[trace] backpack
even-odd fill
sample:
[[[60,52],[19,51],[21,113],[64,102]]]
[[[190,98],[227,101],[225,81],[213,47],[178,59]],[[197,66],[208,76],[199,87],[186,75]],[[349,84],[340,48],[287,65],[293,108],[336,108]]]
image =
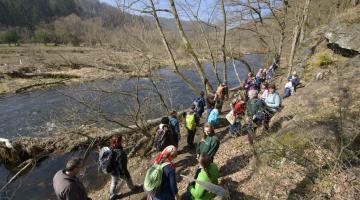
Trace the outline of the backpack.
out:
[[[255,103],[256,105],[256,111],[255,116],[256,114],[256,120],[260,122],[262,122],[265,118],[265,113],[264,104],[262,100],[258,99],[257,99]]]
[[[195,116],[194,112],[193,114],[189,114],[189,112],[186,116],[185,121],[185,127],[189,130],[195,130],[196,126]]]
[[[108,147],[105,147],[101,148],[99,153],[99,157],[98,162],[99,160],[99,168],[104,174],[108,174],[112,172],[113,171],[112,166],[113,158],[113,154],[112,150]]]
[[[158,129],[157,132],[157,133],[154,140],[154,146],[158,151],[162,151],[166,146],[165,146],[167,141],[165,140],[167,140],[166,135],[166,131],[168,131],[168,128],[164,126],[162,129]]]
[[[147,192],[152,192],[156,190],[161,184],[162,182],[163,168],[170,163],[166,162],[165,163],[160,164],[156,164],[152,165],[147,171],[146,174],[144,181],[144,190]]]
[[[199,97],[195,99],[193,103],[195,106],[195,110],[198,112],[204,109],[205,103],[203,98],[201,97]]]

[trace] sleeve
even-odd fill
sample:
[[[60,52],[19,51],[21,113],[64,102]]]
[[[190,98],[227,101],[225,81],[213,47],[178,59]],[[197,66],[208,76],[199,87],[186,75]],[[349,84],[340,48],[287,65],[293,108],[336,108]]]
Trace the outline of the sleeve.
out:
[[[200,199],[203,195],[205,193],[205,189],[201,187],[197,182],[195,185],[189,188],[189,192],[192,194],[190,195],[196,199]],[[202,172],[200,172],[199,176],[197,178],[198,181],[201,181],[210,182],[210,181],[206,175]]]
[[[274,97],[274,101],[273,102],[269,102],[267,101],[266,103],[268,107],[276,107],[274,108],[279,107],[280,103],[280,99],[279,95],[275,95]]]
[[[176,179],[175,170],[173,169],[169,166],[169,170],[170,169],[168,173],[169,180],[171,191],[171,193],[175,196],[178,192],[177,184]]]
[[[72,183],[66,188],[65,193],[65,199],[68,200],[82,200],[81,196],[81,192],[77,185],[74,183]]]

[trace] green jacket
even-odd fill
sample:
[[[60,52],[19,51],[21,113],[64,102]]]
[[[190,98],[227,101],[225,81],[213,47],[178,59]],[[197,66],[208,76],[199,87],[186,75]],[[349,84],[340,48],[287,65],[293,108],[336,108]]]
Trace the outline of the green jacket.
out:
[[[191,199],[194,200],[210,200],[214,199],[215,195],[207,191],[203,188],[197,183],[194,183],[196,184],[190,186],[188,189],[191,195]],[[210,176],[209,178],[204,169],[201,169],[200,173],[198,175],[197,180],[202,181],[210,182],[214,184],[218,184],[219,170],[217,166],[213,163],[212,162],[209,166],[209,172]]]
[[[212,158],[214,157],[218,149],[220,144],[219,140],[217,136],[207,136],[206,139],[201,141],[197,146],[196,153],[199,154],[206,153]]]

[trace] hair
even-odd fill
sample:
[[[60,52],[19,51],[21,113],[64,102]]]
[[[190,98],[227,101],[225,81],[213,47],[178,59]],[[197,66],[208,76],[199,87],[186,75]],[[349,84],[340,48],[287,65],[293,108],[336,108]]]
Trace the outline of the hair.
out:
[[[121,146],[122,140],[122,135],[118,134],[113,136],[112,136],[110,140],[110,145],[112,149],[117,149],[123,147]]]
[[[208,136],[211,136],[215,134],[214,129],[212,125],[208,123],[205,123],[204,128],[203,126],[202,138],[204,139]],[[210,131],[209,135],[206,134],[205,132],[205,128],[209,128],[210,130]]]
[[[170,113],[171,117],[172,115],[176,115],[177,113],[177,111],[176,110],[172,110]]]
[[[270,90],[270,88],[276,90],[276,85],[274,83],[270,85],[269,88]]]
[[[71,157],[66,164],[65,171],[70,171],[70,172],[74,170],[76,168],[81,166],[83,162],[83,159],[79,157]]]
[[[193,110],[196,108],[195,104],[191,104],[190,109],[194,109]]]
[[[205,94],[204,90],[203,92],[202,90],[200,93],[200,96],[204,96]]]
[[[266,90],[267,89],[269,88],[269,84],[267,82],[263,82],[262,85],[265,86]]]
[[[169,118],[168,117],[164,117],[161,119],[161,123],[164,124],[168,125],[169,123]]]
[[[210,178],[209,167],[212,162],[212,158],[206,153],[201,153],[199,158],[199,162],[200,164],[203,168],[209,178]]]

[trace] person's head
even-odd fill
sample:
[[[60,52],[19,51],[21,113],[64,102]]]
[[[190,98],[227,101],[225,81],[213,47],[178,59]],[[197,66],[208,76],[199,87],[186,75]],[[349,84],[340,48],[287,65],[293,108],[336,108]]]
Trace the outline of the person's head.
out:
[[[191,110],[195,110],[196,108],[195,104],[192,104],[190,107]]]
[[[161,124],[169,125],[169,118],[167,117],[163,117],[161,120]]]
[[[222,83],[222,87],[223,85],[224,87],[227,86],[227,81],[225,81]]]
[[[201,153],[199,157],[199,163],[203,169],[208,169],[209,167],[212,162],[212,160],[210,156],[206,153]]]
[[[268,89],[269,86],[267,82],[265,82],[261,84],[261,87],[263,90]]]
[[[297,72],[295,71],[293,71],[292,74],[293,76],[297,76]]]
[[[248,93],[248,95],[249,99],[253,99],[257,97],[258,93],[256,90],[250,90]]]
[[[204,91],[201,91],[200,94],[201,97],[204,97],[205,93]]]
[[[119,134],[112,136],[110,139],[110,147],[113,149],[118,149],[122,147],[122,135],[120,134]]]
[[[269,91],[270,93],[274,93],[276,90],[276,85],[275,84],[271,84],[269,87]]]
[[[65,171],[68,175],[72,176],[76,176],[80,171],[83,166],[84,162],[83,164],[83,159],[78,157],[73,157],[69,159],[65,167]]]
[[[214,135],[214,129],[212,125],[208,123],[206,123],[203,128],[203,138],[207,138],[205,137],[210,136]]]
[[[222,105],[220,104],[216,104],[215,107],[216,109],[220,110],[222,107]]]
[[[177,117],[177,112],[178,111],[174,110],[170,112],[170,116],[173,117]]]
[[[177,148],[175,146],[171,145],[167,146],[157,157],[156,156],[155,163],[163,163],[168,161],[172,162],[171,161],[176,158],[178,153],[177,152]]]
[[[250,78],[254,76],[255,75],[251,72],[248,73],[248,78]]]

